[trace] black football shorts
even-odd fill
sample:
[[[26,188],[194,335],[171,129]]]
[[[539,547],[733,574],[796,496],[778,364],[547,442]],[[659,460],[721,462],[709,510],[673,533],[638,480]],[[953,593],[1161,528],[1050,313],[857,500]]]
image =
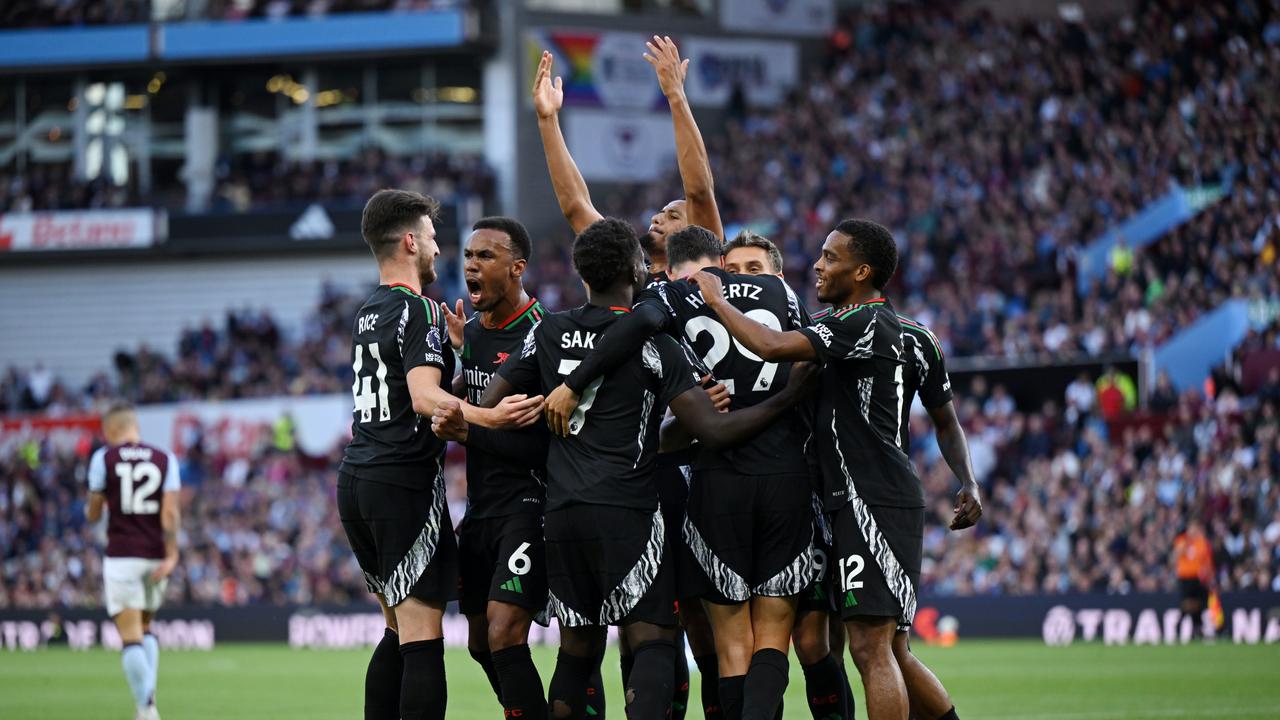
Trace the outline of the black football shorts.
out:
[[[710,590],[700,597],[718,604],[734,604],[748,601],[753,596],[789,597],[797,595],[810,585],[814,575],[813,536],[813,517],[809,477],[804,474],[746,476],[729,470],[695,470],[691,486],[687,520],[684,527],[684,537],[701,571],[710,583]]]
[[[797,605],[797,616],[810,612],[836,612],[833,596],[831,562],[833,558],[830,527],[824,514],[815,511],[813,537],[814,578],[810,585],[801,593]],[[816,508],[820,510],[820,503]]]
[[[898,618],[899,629],[905,629],[913,622],[917,603],[916,595],[922,560],[924,520],[924,507],[908,508],[864,505],[859,497],[829,515],[833,533],[833,553],[828,570],[833,574],[834,599],[843,619],[847,620],[861,616]]]
[[[370,592],[382,594],[389,606],[394,607],[410,596],[425,601],[448,602],[457,596],[458,550],[445,493],[443,475],[438,475],[433,487],[418,489],[358,477],[343,470],[338,476],[337,501],[339,515]]]
[[[670,560],[663,517],[660,510],[649,511],[611,506],[580,504],[546,512],[544,525],[550,612],[568,627],[619,625],[641,621],[670,627],[677,622],[674,572]]]
[[[490,518],[464,518],[459,530],[458,544],[460,561],[459,590],[460,611],[467,615],[484,615],[488,601],[502,602],[528,609],[537,616],[542,615],[546,608],[547,589],[545,551],[541,511],[534,513],[522,513]]]
[[[668,557],[673,564],[677,599],[695,599],[702,596],[710,586],[698,567],[687,544],[683,541],[683,527],[687,510],[691,458],[688,452],[660,453],[655,460],[654,478],[666,530],[666,541],[670,549]]]

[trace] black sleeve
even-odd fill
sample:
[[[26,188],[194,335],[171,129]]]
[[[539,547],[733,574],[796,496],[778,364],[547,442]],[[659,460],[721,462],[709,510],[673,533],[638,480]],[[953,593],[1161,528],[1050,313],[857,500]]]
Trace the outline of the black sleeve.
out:
[[[840,319],[833,314],[829,314],[811,326],[802,328],[798,331],[805,334],[814,348],[819,361],[823,362],[851,358],[855,355],[861,337],[854,329],[860,330],[867,321],[874,322],[873,314],[869,313],[856,313],[855,317],[863,322],[850,322]]]
[[[700,377],[683,350],[677,342],[668,336],[663,335],[654,338],[651,347],[658,353],[658,375],[661,387],[660,407],[665,407],[670,404],[671,400],[692,388],[700,387]]]
[[[448,332],[441,312],[432,300],[422,297],[420,306],[415,301],[409,300],[409,310],[399,331],[402,351],[403,368],[405,372],[420,366],[429,366],[439,368],[443,373],[446,369],[443,346],[448,343]]]
[[[812,325],[814,321],[793,290],[782,278],[778,278],[781,292],[785,295],[788,310],[786,321],[786,325],[782,328],[784,331],[795,330]]]
[[[509,359],[500,366],[497,374],[509,383],[520,393],[536,393],[540,391],[541,381],[537,350],[537,334],[541,328],[540,324],[529,330],[524,341],[518,358]]]
[[[544,466],[549,444],[549,432],[545,423],[541,421],[530,427],[517,430],[493,430],[473,424],[469,426],[466,447],[471,450],[490,454],[523,464],[538,467]]]
[[[953,395],[945,363],[945,358],[934,336],[926,331],[927,339],[923,339],[923,351],[927,364],[927,370],[921,380],[921,385],[919,392],[921,403],[927,410],[941,407],[952,400]]]
[[[675,311],[661,297],[665,292],[660,285],[645,290],[639,297],[640,301],[635,305],[630,313],[614,322],[600,338],[598,345],[565,379],[565,384],[576,393],[581,394],[591,382],[622,366],[627,360],[636,356],[641,350],[645,341],[670,326]]]

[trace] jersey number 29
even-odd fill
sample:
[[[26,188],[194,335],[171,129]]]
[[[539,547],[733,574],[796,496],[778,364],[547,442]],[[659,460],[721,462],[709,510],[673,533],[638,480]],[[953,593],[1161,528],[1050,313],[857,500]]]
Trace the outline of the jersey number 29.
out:
[[[749,360],[761,363],[761,369],[752,386],[750,391],[767,391],[771,389],[778,367],[777,363],[767,362],[733,339],[725,327],[715,319],[707,316],[695,316],[686,323],[684,331],[690,343],[695,343],[702,334],[709,333],[712,339],[712,344],[702,358],[705,365],[714,372],[717,365],[727,356],[731,346],[735,346],[740,354]],[[776,331],[781,331],[782,327],[781,321],[774,313],[762,308],[756,308],[744,313],[747,317]],[[734,378],[727,378],[722,380],[731,395],[736,393]]]

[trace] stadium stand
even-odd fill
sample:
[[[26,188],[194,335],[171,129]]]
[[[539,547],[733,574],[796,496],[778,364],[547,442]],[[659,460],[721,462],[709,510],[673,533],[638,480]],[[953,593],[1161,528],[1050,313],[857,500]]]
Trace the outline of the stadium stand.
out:
[[[404,157],[391,155],[373,148],[350,159],[306,162],[287,161],[274,152],[235,156],[219,162],[218,180],[212,212],[245,212],[270,209],[300,209],[314,202],[348,203],[358,208],[373,191],[388,186],[411,188],[445,201],[461,197],[492,198],[493,175],[480,158],[463,154],[425,153]],[[0,213],[48,210],[172,205],[174,210],[182,207],[182,197],[175,195],[142,198],[133,186],[115,187],[101,178],[90,181],[75,180],[68,164],[38,164],[21,173],[0,170]]]
[[[1039,408],[1018,409],[1003,388],[977,380],[957,403],[988,505],[983,523],[972,534],[947,533],[952,478],[928,439],[928,421],[917,418],[914,458],[935,509],[925,537],[924,591],[935,594],[1122,593],[1176,588],[1169,557],[1172,539],[1194,514],[1208,520],[1221,589],[1280,589],[1280,488],[1271,480],[1280,464],[1280,374],[1253,372],[1257,357],[1278,354],[1280,208],[1280,18],[1263,3],[1212,6],[1189,2],[1141,2],[1135,13],[1143,22],[1014,24],[985,16],[960,18],[939,6],[857,10],[844,18],[807,90],[773,113],[742,110],[708,141],[726,222],[763,226],[785,251],[789,281],[808,294],[816,242],[841,214],[868,214],[885,221],[905,244],[900,274],[891,290],[906,311],[934,328],[951,357],[994,355],[1018,359],[1145,352],[1230,297],[1248,300],[1255,330],[1203,387],[1179,393],[1164,377],[1137,407],[1106,414],[1093,382],[1078,382]],[[193,452],[183,470],[199,488],[177,593],[198,603],[344,601],[362,594],[358,572],[345,548],[330,497],[334,456],[304,457],[298,450],[262,447],[248,459]],[[280,327],[270,316],[230,314],[224,328],[198,328],[176,340],[173,357],[140,349],[81,388],[65,388],[46,367],[7,370],[0,385],[0,412],[81,409],[120,391],[142,403],[198,396],[237,397],[346,391],[350,297],[326,297],[307,333]],[[99,561],[78,510],[88,446],[67,452],[32,443],[0,459],[6,491],[0,498],[0,606],[97,605]],[[359,160],[356,164],[288,168],[268,157],[229,168],[220,190],[230,209],[330,195],[359,197],[367,183],[424,172],[470,190],[487,187],[486,173],[464,160]],[[1081,292],[1073,272],[1087,243],[1162,197],[1173,186],[1225,190],[1189,221],[1143,248],[1119,245],[1102,280]],[[540,242],[530,287],[548,307],[567,307],[583,298],[561,243]],[[602,210],[647,224],[648,213],[681,191],[676,178],[598,198]],[[460,462],[450,463],[450,498],[463,497]],[[23,197],[62,198],[77,192],[23,190]]]

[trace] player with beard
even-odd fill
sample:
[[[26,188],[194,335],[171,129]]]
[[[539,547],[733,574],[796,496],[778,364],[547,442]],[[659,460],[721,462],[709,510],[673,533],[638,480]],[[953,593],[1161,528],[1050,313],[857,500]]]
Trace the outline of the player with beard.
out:
[[[520,431],[498,435],[478,425],[471,428],[466,445],[468,507],[459,531],[459,605],[469,624],[469,653],[483,668],[508,717],[538,719],[547,717],[542,682],[529,652],[528,635],[532,621],[546,606],[546,575],[542,517],[547,440],[545,426],[539,423]],[[464,279],[475,314],[463,324],[461,316],[448,312],[452,345],[461,352],[462,372],[455,381],[455,391],[477,405],[495,372],[511,357],[518,355],[524,336],[542,319],[543,307],[523,289],[522,278],[533,250],[529,233],[519,221],[504,217],[488,217],[477,221],[463,251]]]
[[[694,223],[711,230],[719,239],[723,234],[707,151],[683,88],[689,60],[682,60],[672,39],[655,35],[647,45],[646,59],[653,67],[672,114],[678,166],[686,198],[672,200],[652,216],[647,233],[640,240],[650,262],[647,284],[667,280],[666,237]],[[562,79],[551,75],[553,56],[544,50],[534,80],[533,99],[546,160],[558,203],[575,234],[602,217],[591,202],[589,190],[570,154],[559,126],[558,113],[563,103]],[[715,651],[709,624],[696,603],[682,611],[680,618],[701,671],[708,677],[717,677]],[[681,455],[660,458],[657,473],[664,510],[671,518],[682,518],[687,487],[680,469],[688,459]],[[681,720],[688,698],[688,669],[681,656],[677,661],[676,693],[673,699],[673,720]],[[554,390],[550,415],[553,419],[560,410],[565,418],[576,403],[564,387]],[[720,707],[715,683],[703,683],[702,705],[711,718],[716,717]],[[624,638],[620,645],[624,683],[630,666],[630,653]],[[721,401],[727,404],[727,394],[721,394]]]
[[[720,697],[725,718],[772,718],[785,690],[788,671],[787,659],[798,594],[811,584],[814,566],[810,481],[803,449],[810,430],[799,412],[785,415],[745,447],[722,453],[705,449],[695,452],[683,538],[696,558],[696,576],[689,582],[711,618],[719,660]],[[577,393],[633,356],[655,332],[683,340],[730,389],[734,409],[754,406],[780,392],[792,366],[766,362],[734,345],[696,286],[683,279],[702,269],[722,279],[732,304],[750,317],[778,328],[799,329],[810,322],[797,298],[778,277],[728,274],[721,269],[721,242],[708,230],[692,225],[669,236],[667,245],[671,274],[680,279],[651,286],[639,296],[631,314],[616,323],[583,363],[563,383]],[[831,664],[832,684],[823,692],[839,694],[839,667]],[[566,428],[552,420],[552,432],[565,435]]]
[[[388,628],[372,655],[365,679],[365,720],[442,720],[446,706],[442,622],[446,603],[457,595],[457,549],[445,495],[443,471],[445,446],[422,421],[441,402],[450,401],[455,360],[441,308],[421,294],[436,277],[434,263],[438,253],[433,222],[439,206],[432,198],[402,190],[381,190],[370,198],[363,211],[361,231],[379,266],[380,283],[355,317],[352,340],[354,401],[352,435],[338,472],[337,497],[339,516],[370,591],[378,597]],[[467,420],[490,427],[526,426],[539,419],[541,398],[508,397],[497,409],[466,407]]]
[[[626,688],[628,718],[669,718],[675,632],[674,587],[662,518],[652,477],[659,422],[667,405],[692,435],[718,450],[755,436],[799,400],[797,382],[753,407],[725,414],[717,413],[680,345],[668,336],[659,336],[648,342],[625,365],[591,383],[566,437],[553,436],[548,461],[549,475],[546,532],[550,605],[562,624],[562,646],[550,692],[554,717],[582,717],[583,683],[603,651],[604,625],[621,625],[635,651],[635,665]],[[609,219],[591,225],[575,240],[573,258],[588,290],[589,304],[575,310],[548,315],[527,339],[519,361],[505,365],[488,390],[496,397],[515,389],[555,385],[596,346],[605,330],[624,314],[646,278],[639,245],[627,223]],[[441,408],[432,422],[436,431],[451,434],[448,408]]]
[[[895,240],[885,228],[867,220],[844,220],[828,236],[815,267],[818,298],[836,308],[813,326],[787,333],[759,324],[736,309],[722,295],[721,278],[704,271],[694,277],[734,338],[763,359],[775,362],[817,360],[824,364],[815,415],[815,442],[824,482],[823,499],[832,527],[839,604],[849,638],[850,654],[863,679],[869,720],[906,720],[909,714],[908,694],[893,646],[896,631],[913,622],[922,552],[924,515],[922,486],[902,446],[899,430],[904,398],[903,376],[906,362],[900,321],[882,292],[897,267]]]
[[[831,557],[831,530],[821,510],[820,486],[812,493],[815,507],[814,538],[815,577],[812,585],[804,590],[797,604],[795,628],[792,635],[793,645],[805,675],[807,703],[814,719],[853,718],[855,713],[855,701],[844,665],[840,660],[843,650],[843,628],[835,608],[828,579],[829,561]],[[776,245],[766,237],[745,230],[725,245],[724,265],[726,272],[751,275],[773,275],[783,279],[783,257]],[[815,461],[811,474],[811,479],[820,481],[820,472]]]

